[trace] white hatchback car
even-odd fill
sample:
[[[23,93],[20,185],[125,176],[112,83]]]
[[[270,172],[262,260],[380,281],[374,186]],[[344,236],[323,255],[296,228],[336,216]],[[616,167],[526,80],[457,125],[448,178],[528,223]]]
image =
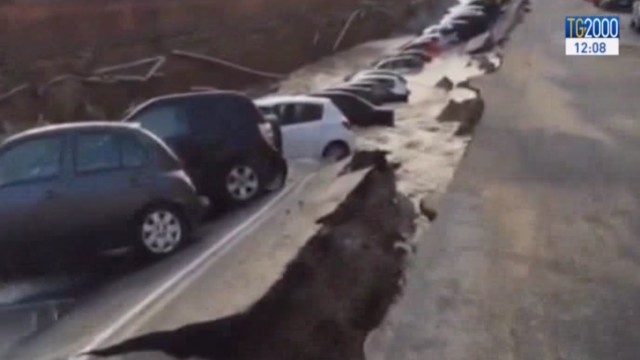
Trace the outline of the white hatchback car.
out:
[[[301,158],[323,158],[333,160],[338,160],[344,158],[352,153],[355,141],[355,136],[347,119],[339,109],[328,99],[318,97],[300,96],[273,96],[256,100],[255,103],[264,115],[275,114],[281,123],[283,151],[286,158],[290,159]]]

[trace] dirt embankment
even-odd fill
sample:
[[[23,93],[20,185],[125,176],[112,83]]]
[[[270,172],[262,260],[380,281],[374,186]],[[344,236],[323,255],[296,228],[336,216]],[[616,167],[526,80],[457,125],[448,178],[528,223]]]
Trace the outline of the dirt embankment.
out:
[[[11,132],[32,124],[38,119],[54,122],[101,118],[118,118],[131,104],[156,95],[189,90],[195,86],[238,89],[266,78],[222,66],[171,55],[171,50],[185,50],[217,57],[252,68],[274,73],[286,73],[323,56],[366,40],[387,35],[415,15],[414,9],[424,9],[424,4],[407,0],[380,0],[363,2],[359,0],[248,0],[231,1],[189,0],[181,1],[165,0],[149,2],[136,0],[98,1],[55,0],[44,2],[22,2],[0,5],[0,109],[0,120],[11,122],[0,129]],[[148,73],[153,62],[129,69],[103,72],[96,78],[95,69],[159,55],[167,55],[167,61],[149,78],[141,81],[140,76]],[[63,74],[71,74],[79,76],[63,78],[52,84],[47,83]],[[15,90],[11,96],[3,97],[9,90]],[[93,76],[92,82],[81,80]],[[349,22],[346,32],[340,36]]]
[[[246,312],[218,320],[188,325],[175,330],[147,334],[96,352],[93,355],[108,356],[151,351],[163,352],[179,358],[222,359],[286,360],[303,359],[364,359],[363,344],[368,333],[381,322],[388,308],[400,291],[408,242],[416,230],[415,215],[411,202],[396,191],[394,167],[385,160],[383,153],[377,152],[355,157],[350,170],[373,166],[357,187],[336,210],[318,221],[322,226],[288,266],[281,279],[272,286],[269,291]]]

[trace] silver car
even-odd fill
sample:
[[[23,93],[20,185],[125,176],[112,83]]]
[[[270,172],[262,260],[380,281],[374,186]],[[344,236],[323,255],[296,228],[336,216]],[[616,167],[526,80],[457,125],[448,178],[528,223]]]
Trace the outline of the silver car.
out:
[[[190,230],[195,226],[208,206],[208,200],[198,197],[193,184],[182,169],[179,161],[169,148],[156,137],[134,125],[91,122],[52,126],[26,132],[7,139],[0,146],[0,243],[3,255],[15,259],[27,254],[32,255],[55,256],[59,253],[78,255],[87,251],[96,252],[131,245],[143,255],[158,257],[174,252],[186,240]]]
[[[631,22],[631,26],[636,32],[640,32],[640,1],[637,0],[633,2],[632,11]]]

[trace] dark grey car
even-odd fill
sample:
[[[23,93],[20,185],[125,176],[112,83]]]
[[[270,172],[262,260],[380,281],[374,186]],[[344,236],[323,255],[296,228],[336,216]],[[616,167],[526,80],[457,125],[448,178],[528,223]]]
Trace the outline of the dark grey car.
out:
[[[146,255],[159,256],[171,253],[183,243],[189,232],[201,217],[208,206],[208,201],[197,196],[193,184],[182,169],[179,161],[169,148],[156,137],[134,125],[91,122],[47,127],[26,132],[8,139],[0,145],[0,239],[5,255],[20,251],[45,253],[99,251],[132,245]]]

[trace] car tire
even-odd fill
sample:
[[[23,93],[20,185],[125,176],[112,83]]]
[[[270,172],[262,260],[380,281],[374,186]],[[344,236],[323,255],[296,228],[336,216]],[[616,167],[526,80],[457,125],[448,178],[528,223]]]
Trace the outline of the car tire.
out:
[[[350,155],[350,150],[349,146],[342,142],[338,141],[334,141],[326,146],[323,152],[323,159],[333,162],[336,162],[342,160]]]
[[[149,258],[159,258],[167,256],[175,252],[186,240],[189,234],[189,226],[183,215],[176,207],[165,205],[153,206],[145,210],[137,217],[135,229],[135,246],[138,253],[144,257]]]
[[[269,181],[265,183],[264,188],[264,192],[274,192],[279,190],[283,188],[286,183],[287,178],[288,174],[288,167],[285,160],[281,160],[283,161],[278,161],[278,163],[275,167],[274,171],[275,173]]]
[[[242,205],[252,200],[260,194],[262,190],[262,183],[260,175],[255,166],[245,162],[239,162],[229,166],[224,176],[223,183],[223,192],[227,202],[233,205]]]

